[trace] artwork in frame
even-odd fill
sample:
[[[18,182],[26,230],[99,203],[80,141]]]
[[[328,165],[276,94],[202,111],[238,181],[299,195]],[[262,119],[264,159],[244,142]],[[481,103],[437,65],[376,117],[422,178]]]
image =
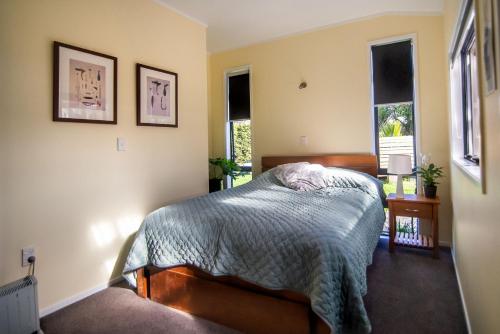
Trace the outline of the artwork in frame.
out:
[[[494,33],[493,10],[492,0],[482,0],[484,21],[483,30],[483,59],[484,67],[485,89],[485,93],[488,95],[496,90],[496,68]]]
[[[108,124],[117,124],[117,58],[112,56],[54,41],[53,86],[53,120],[63,122],[99,123]]]
[[[136,64],[136,71],[137,99],[137,126],[151,126],[178,127],[178,78],[176,73],[141,64]]]
[[[496,48],[496,54],[495,54],[497,61],[497,69],[500,69],[500,4],[498,1],[494,1],[494,10],[496,14],[496,22],[494,34],[495,36]]]

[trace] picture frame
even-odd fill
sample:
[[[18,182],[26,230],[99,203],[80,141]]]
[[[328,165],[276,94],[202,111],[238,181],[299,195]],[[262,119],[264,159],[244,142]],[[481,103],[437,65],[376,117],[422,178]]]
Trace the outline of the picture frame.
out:
[[[137,126],[178,127],[178,77],[177,73],[142,64],[136,63],[136,76],[137,122]]]
[[[495,42],[494,16],[492,0],[482,0],[482,12],[484,16],[482,49],[484,74],[484,91],[487,96],[492,93],[497,89],[496,66],[495,48],[496,40]]]
[[[495,20],[494,24],[495,28],[494,32],[496,47],[496,54],[495,54],[497,62],[496,64],[497,68],[497,72],[500,72],[500,3],[497,1],[493,1],[493,10],[495,14]]]
[[[117,124],[117,58],[113,56],[55,41],[53,45],[53,121],[62,122]]]

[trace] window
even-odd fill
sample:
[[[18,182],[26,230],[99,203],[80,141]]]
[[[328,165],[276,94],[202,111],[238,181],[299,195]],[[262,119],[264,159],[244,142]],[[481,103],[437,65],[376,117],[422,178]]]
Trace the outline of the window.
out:
[[[463,114],[464,152],[464,158],[476,164],[479,164],[480,156],[479,106],[478,81],[477,56],[477,47],[476,38],[473,26],[471,26],[464,41],[461,51],[462,72],[461,74],[463,82],[462,89],[462,94],[463,106],[462,110]]]
[[[234,72],[227,75],[227,95],[228,117],[227,148],[227,156],[238,164],[241,170],[240,175],[234,180],[227,180],[229,187],[237,186],[252,180],[251,129],[250,104],[250,74],[248,68],[247,70]]]
[[[396,181],[387,175],[387,167],[390,154],[405,154],[410,155],[415,169],[416,165],[416,144],[414,98],[413,53],[413,42],[409,39],[390,43],[371,45],[372,73],[372,79],[375,145],[375,150],[378,157],[379,173],[384,181],[384,189],[386,193],[395,193]],[[404,177],[404,185],[405,193],[416,193],[416,181],[414,176]]]
[[[481,171],[480,167],[481,157],[481,110],[479,85],[478,44],[476,36],[474,7],[471,0],[465,0],[462,6],[456,30],[450,51],[451,126],[451,144],[453,160],[465,173],[477,182],[481,182]]]

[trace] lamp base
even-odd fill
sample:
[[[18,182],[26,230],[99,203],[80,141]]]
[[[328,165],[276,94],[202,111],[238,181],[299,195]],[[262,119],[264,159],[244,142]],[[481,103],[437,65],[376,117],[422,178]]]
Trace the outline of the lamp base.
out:
[[[396,197],[399,198],[404,198],[404,190],[403,186],[402,175],[398,175],[397,178],[397,182]]]

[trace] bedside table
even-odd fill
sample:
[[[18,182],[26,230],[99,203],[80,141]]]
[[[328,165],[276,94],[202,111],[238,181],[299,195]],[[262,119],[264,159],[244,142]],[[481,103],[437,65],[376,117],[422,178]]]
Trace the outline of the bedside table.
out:
[[[396,198],[396,194],[388,194],[387,199],[389,210],[389,251],[394,252],[395,245],[433,250],[433,258],[439,258],[439,242],[438,219],[438,208],[440,203],[439,196],[433,199],[415,195],[407,195],[403,198]],[[432,232],[430,236],[414,233],[396,232],[396,216],[400,216],[416,218],[428,219],[432,221]]]

